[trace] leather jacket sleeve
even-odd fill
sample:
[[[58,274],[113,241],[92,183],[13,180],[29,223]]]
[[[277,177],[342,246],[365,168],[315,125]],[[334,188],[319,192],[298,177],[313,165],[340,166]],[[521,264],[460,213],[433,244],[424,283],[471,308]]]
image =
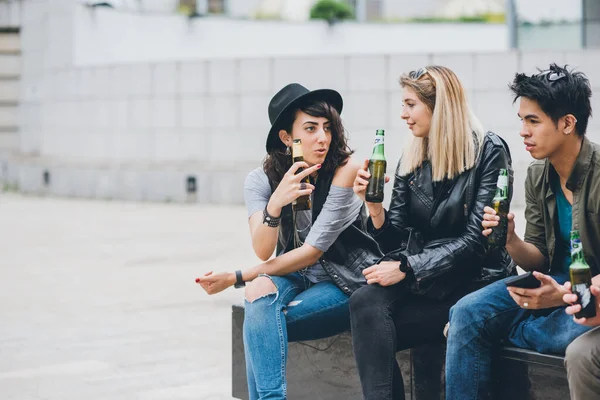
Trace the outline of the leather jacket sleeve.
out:
[[[375,239],[384,253],[388,253],[401,247],[409,234],[406,230],[407,224],[406,220],[409,207],[408,200],[409,197],[408,176],[401,177],[399,174],[400,161],[396,169],[393,191],[389,208],[389,211],[384,210],[385,214],[385,219],[384,223],[380,229],[375,229],[370,217],[368,221],[368,231]]]
[[[485,140],[483,148],[483,152],[475,171],[475,195],[472,207],[469,213],[465,231],[460,236],[432,242],[426,244],[422,252],[409,256],[408,261],[418,282],[425,281],[447,273],[458,273],[463,270],[468,270],[480,265],[486,253],[487,245],[487,239],[482,234],[482,222],[484,211],[484,207],[490,204],[495,194],[498,172],[500,168],[509,168],[509,154],[501,143]],[[512,193],[512,187],[509,187],[509,193]]]

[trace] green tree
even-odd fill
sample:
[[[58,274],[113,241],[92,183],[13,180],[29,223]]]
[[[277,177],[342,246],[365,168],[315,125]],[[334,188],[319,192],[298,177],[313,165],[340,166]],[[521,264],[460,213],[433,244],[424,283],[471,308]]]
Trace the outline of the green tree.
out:
[[[337,21],[355,18],[352,7],[348,4],[342,1],[330,0],[320,0],[311,7],[310,16],[311,19],[326,19],[330,24]]]

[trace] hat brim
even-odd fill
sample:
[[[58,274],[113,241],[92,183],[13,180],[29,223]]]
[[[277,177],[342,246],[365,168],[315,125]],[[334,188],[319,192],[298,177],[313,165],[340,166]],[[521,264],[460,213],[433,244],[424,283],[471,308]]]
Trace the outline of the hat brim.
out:
[[[303,94],[292,101],[283,109],[282,109],[275,119],[269,132],[266,144],[266,148],[267,152],[275,148],[285,148],[285,145],[281,141],[278,135],[279,130],[283,128],[280,125],[282,116],[301,102],[309,100],[322,100],[333,106],[337,110],[338,114],[341,114],[343,107],[343,100],[341,96],[337,91],[330,89],[319,89]]]

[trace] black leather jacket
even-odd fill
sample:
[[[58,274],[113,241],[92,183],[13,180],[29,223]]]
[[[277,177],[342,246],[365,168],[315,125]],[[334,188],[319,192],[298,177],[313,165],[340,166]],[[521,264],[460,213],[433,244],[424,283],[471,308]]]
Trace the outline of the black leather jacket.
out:
[[[369,231],[376,239],[384,253],[402,250],[414,272],[413,290],[422,294],[426,293],[435,298],[443,298],[460,286],[470,284],[475,281],[490,282],[512,274],[515,264],[504,248],[488,249],[487,240],[482,234],[483,207],[491,204],[495,192],[499,168],[510,169],[510,155],[508,148],[500,137],[490,132],[486,135],[475,170],[466,171],[454,179],[436,183],[437,187],[434,194],[431,166],[428,161],[408,176],[401,176],[396,172],[392,197],[384,225],[376,231],[369,219]],[[419,242],[417,252],[405,251],[409,237]],[[512,173],[509,185],[509,199],[512,198]]]
[[[334,283],[348,295],[352,294],[355,290],[367,283],[361,271],[375,264],[383,255],[376,240],[366,232],[366,216],[363,209],[352,225],[345,229],[327,251],[322,256],[319,261]],[[282,209],[282,219],[278,237],[277,250],[277,256],[294,249],[293,236],[293,221],[291,204]],[[313,198],[313,207],[312,218],[313,224],[321,211],[329,193],[334,174],[320,172],[316,185]]]

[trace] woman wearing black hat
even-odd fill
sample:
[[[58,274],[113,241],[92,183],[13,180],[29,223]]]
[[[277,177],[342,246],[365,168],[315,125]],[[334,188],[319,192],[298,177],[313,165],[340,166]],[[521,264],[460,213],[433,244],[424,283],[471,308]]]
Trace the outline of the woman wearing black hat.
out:
[[[311,91],[298,84],[290,84],[278,92],[269,103],[269,116],[272,126],[267,138],[267,154],[262,167],[251,171],[245,181],[245,197],[254,252],[265,262],[251,268],[233,273],[207,274],[196,281],[211,295],[232,286],[239,287],[250,281],[245,291],[244,346],[250,399],[286,399],[287,341],[308,340],[330,336],[350,329],[348,301],[350,294],[366,283],[361,270],[375,263],[381,255],[376,241],[365,233],[361,200],[354,194],[352,186],[359,167],[348,160],[351,154],[340,117],[343,102],[338,92],[326,89]],[[290,149],[293,139],[301,139],[305,162],[292,163]],[[291,203],[301,195],[311,195],[312,210],[293,211]],[[310,176],[310,184],[300,182],[305,176]],[[277,256],[267,261],[275,249]],[[300,167],[304,172],[296,174]]]

